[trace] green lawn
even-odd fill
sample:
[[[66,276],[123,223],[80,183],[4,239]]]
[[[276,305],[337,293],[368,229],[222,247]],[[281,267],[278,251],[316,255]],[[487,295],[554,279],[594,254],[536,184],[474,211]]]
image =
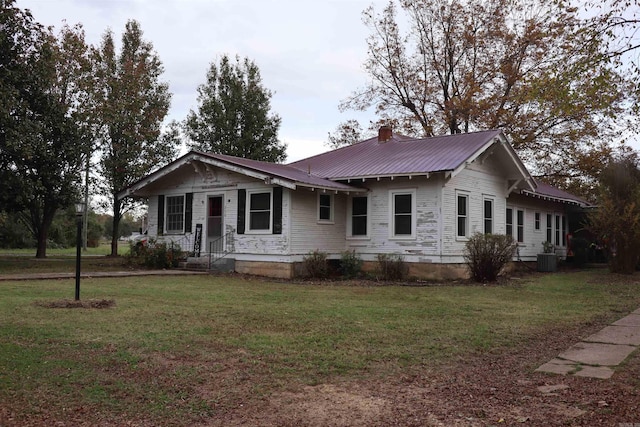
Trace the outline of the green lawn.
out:
[[[35,257],[36,252],[36,248],[28,248],[26,249],[0,249],[0,256],[20,256]],[[103,255],[109,255],[111,252],[111,247],[110,243],[104,243],[97,247],[88,247],[86,251],[82,250],[82,255],[88,255],[92,256]],[[47,248],[47,256],[50,257],[71,256],[75,257],[76,253],[76,247],[72,247],[68,248]],[[129,243],[125,241],[120,241],[118,245],[118,255],[125,255],[129,250]]]
[[[69,412],[96,423],[107,420],[117,425],[141,419],[156,425],[189,425],[215,416],[226,408],[296,386],[342,380],[375,378],[436,368],[452,357],[461,357],[478,352],[499,351],[525,344],[542,331],[598,321],[610,321],[640,306],[640,285],[632,280],[610,284],[607,273],[590,271],[549,275],[504,286],[437,286],[429,287],[321,285],[276,283],[254,279],[206,276],[100,279],[87,279],[82,282],[83,298],[116,299],[114,309],[49,309],[33,303],[73,297],[73,281],[0,282],[0,406],[21,415],[23,420],[71,421]]]
[[[0,274],[40,273],[47,272],[75,272],[76,260],[76,249],[72,248],[65,249],[48,249],[46,259],[35,259],[35,249],[0,249]],[[104,271],[125,270],[131,267],[126,264],[126,260],[120,257],[114,258],[106,256],[110,253],[110,245],[102,245],[96,248],[89,248],[81,253],[81,269],[86,272],[93,271]],[[128,243],[120,243],[118,253],[125,256],[129,249]]]

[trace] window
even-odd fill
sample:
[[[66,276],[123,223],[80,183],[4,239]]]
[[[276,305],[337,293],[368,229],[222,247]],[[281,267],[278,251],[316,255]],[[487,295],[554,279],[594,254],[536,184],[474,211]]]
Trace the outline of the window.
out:
[[[319,194],[318,201],[318,221],[329,222],[333,221],[333,195],[329,194]]]
[[[547,226],[546,233],[546,240],[550,243],[552,243],[552,228],[553,230],[552,221],[552,215],[547,213],[546,218],[546,228]]]
[[[524,242],[524,211],[522,210],[517,210],[517,242],[521,243]]]
[[[391,218],[391,237],[415,237],[415,225],[414,221],[415,215],[415,210],[414,206],[415,202],[415,191],[411,190],[408,191],[404,190],[402,191],[392,191],[390,194]]]
[[[484,233],[489,234],[493,233],[493,199],[484,199]]]
[[[367,236],[367,225],[368,217],[367,219],[368,207],[368,197],[352,197],[351,216],[351,236]]]
[[[513,236],[513,209],[511,208],[507,208],[506,211],[506,234],[512,236]]]
[[[555,244],[556,246],[560,246],[560,215],[555,215]]]
[[[534,227],[537,231],[541,229],[541,216],[540,212],[535,212],[534,217]]]
[[[468,195],[462,194],[457,194],[457,237],[468,237]]]
[[[562,240],[562,245],[563,247],[566,246],[567,230],[566,217],[563,215],[561,218],[562,231],[561,242]]]
[[[249,208],[248,212],[249,218],[249,231],[271,231],[271,191],[268,192],[248,192],[249,200]]]
[[[166,233],[184,233],[184,212],[185,204],[183,195],[179,196],[166,196]]]

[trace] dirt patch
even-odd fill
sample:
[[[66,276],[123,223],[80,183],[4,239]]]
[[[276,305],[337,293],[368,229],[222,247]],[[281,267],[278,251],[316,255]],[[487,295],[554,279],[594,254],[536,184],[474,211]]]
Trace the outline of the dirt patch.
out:
[[[481,426],[501,425],[570,426],[617,425],[621,423],[640,423],[640,381],[637,377],[640,367],[640,353],[633,354],[616,372],[612,378],[606,380],[547,374],[534,371],[537,367],[567,347],[567,336],[580,336],[590,332],[593,326],[584,326],[570,331],[547,331],[534,339],[525,347],[499,353],[490,353],[464,356],[444,367],[426,367],[391,378],[373,378],[344,382],[339,381],[314,386],[294,385],[260,398],[243,400],[242,405],[226,408],[215,416],[203,422],[201,426],[233,426],[250,425],[273,426]]]
[[[114,299],[102,299],[78,300],[80,301],[64,299],[63,300],[51,301],[37,301],[33,304],[40,307],[49,308],[74,308],[97,309],[103,309],[115,307],[116,303]]]

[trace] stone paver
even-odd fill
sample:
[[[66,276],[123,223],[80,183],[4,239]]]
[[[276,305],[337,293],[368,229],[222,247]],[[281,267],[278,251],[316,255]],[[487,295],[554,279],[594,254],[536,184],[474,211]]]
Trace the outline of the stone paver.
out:
[[[635,346],[640,346],[640,327],[612,325],[604,328],[599,332],[588,337],[583,341],[597,343],[623,344]]]
[[[640,315],[636,314],[631,314],[613,323],[613,325],[620,326],[640,326]]]
[[[576,362],[583,364],[594,365],[614,366],[619,364],[636,349],[636,347],[627,345],[620,345],[600,343],[594,343],[580,342],[559,355],[559,358]]]
[[[640,347],[640,308],[632,313],[597,332],[571,347],[557,357],[536,369],[537,372],[543,372],[566,375],[604,379],[610,378],[614,373],[615,368]]]
[[[586,377],[604,379],[608,379],[614,374],[614,370],[612,368],[604,366],[584,366],[580,366],[580,367],[573,375],[582,377]]]

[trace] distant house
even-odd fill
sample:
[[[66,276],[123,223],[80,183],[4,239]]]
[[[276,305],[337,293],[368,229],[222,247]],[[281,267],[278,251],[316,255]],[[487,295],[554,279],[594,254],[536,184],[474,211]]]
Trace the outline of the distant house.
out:
[[[465,243],[473,233],[511,234],[517,241],[520,260],[531,261],[542,251],[542,241],[552,241],[560,257],[566,254],[569,217],[575,209],[588,205],[585,200],[534,180],[501,131],[495,130],[419,139],[392,134],[391,128],[382,127],[377,137],[286,165],[267,163],[229,156],[192,151],[120,192],[118,197],[143,197],[149,200],[149,237],[180,243],[183,249],[194,250],[204,257],[211,253],[224,253],[227,259],[235,260],[235,271],[287,278],[295,276],[305,255],[316,249],[327,253],[330,258],[338,258],[344,250],[353,250],[371,267],[380,253],[401,255],[409,265],[411,275],[427,278],[459,277],[465,275],[462,256]]]

